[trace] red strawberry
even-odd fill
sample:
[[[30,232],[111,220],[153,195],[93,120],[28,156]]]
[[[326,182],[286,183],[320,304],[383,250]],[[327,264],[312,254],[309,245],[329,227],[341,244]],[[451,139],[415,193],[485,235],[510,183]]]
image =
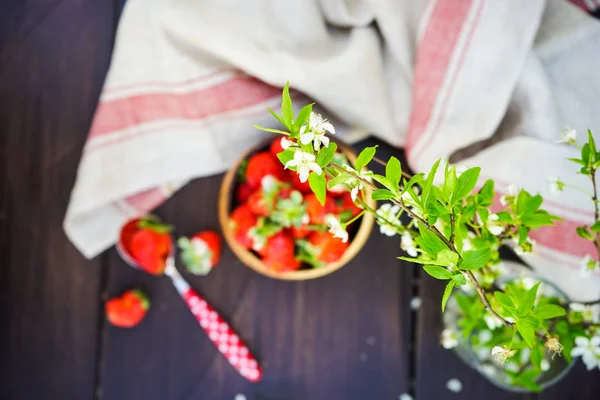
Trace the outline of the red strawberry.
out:
[[[129,328],[138,324],[145,316],[150,306],[150,301],[141,290],[133,289],[129,290],[119,297],[113,298],[106,302],[105,307],[105,312],[107,320],[113,325],[118,327]]]
[[[321,205],[315,195],[311,193],[305,196],[306,212],[308,213],[311,224],[325,224],[325,219],[326,215],[331,214],[336,214],[337,210],[337,207],[334,200],[326,196],[325,206]]]
[[[313,231],[307,227],[309,226],[303,225],[299,227],[292,226],[291,231],[292,236],[296,239],[301,239],[306,237]]]
[[[239,183],[236,188],[236,197],[238,201],[240,204],[245,203],[253,192],[254,191],[251,186],[247,183]]]
[[[320,261],[329,264],[338,261],[343,255],[348,247],[348,243],[344,243],[341,238],[337,238],[327,232],[314,232],[307,238],[316,251],[315,258]]]
[[[230,217],[230,226],[233,232],[235,239],[243,246],[249,249],[252,248],[253,240],[248,234],[249,230],[257,224],[258,218],[252,211],[248,204],[244,204],[237,207],[232,213]]]
[[[289,177],[290,180],[294,188],[300,191],[301,193],[306,194],[311,193],[312,191],[307,180],[305,183],[301,182],[298,173],[295,171],[290,171],[292,170],[288,171]]]
[[[260,152],[255,154],[249,158],[246,173],[246,181],[252,188],[257,189],[259,188],[263,177],[267,175],[271,175],[280,181],[285,181],[286,173],[280,161],[268,151]]]
[[[181,250],[181,258],[188,271],[196,275],[207,275],[213,267],[219,262],[221,249],[221,239],[219,234],[214,231],[203,231],[196,234],[190,239],[184,237],[178,240],[178,245]]]
[[[276,157],[281,152],[285,150],[282,146],[281,143],[282,139],[291,140],[284,136],[280,136],[275,139],[272,142],[270,146],[270,152]]]
[[[360,213],[363,210],[355,204],[351,197],[350,192],[344,192],[338,199],[338,215],[348,210],[351,214],[351,217],[354,217]]]
[[[258,189],[249,197],[248,201],[248,205],[254,214],[261,216],[268,216],[273,208],[275,199],[267,197],[262,189]]]
[[[267,239],[266,243],[260,251],[258,251],[260,255],[271,258],[276,257],[287,258],[294,255],[294,251],[295,247],[294,241],[290,234],[284,231],[281,231]]]
[[[128,222],[122,227],[120,235],[120,241],[121,249],[125,251],[127,257],[129,257],[142,269],[149,273],[158,275],[162,273],[164,269],[166,260],[171,251],[171,237],[169,233],[171,227],[163,224],[160,220],[153,216],[148,216],[142,219],[136,219]]]
[[[281,272],[298,270],[301,266],[301,262],[292,255],[291,256],[279,257],[269,256],[263,259],[263,262],[265,266],[275,271]]]

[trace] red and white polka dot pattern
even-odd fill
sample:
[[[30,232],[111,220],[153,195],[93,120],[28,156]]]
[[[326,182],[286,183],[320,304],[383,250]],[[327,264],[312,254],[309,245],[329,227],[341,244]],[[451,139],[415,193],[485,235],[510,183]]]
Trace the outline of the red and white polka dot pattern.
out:
[[[243,377],[252,382],[258,382],[262,377],[262,372],[258,363],[249,350],[239,337],[214,309],[192,289],[188,289],[182,296],[188,305],[192,313],[218,349],[227,359],[240,373]]]

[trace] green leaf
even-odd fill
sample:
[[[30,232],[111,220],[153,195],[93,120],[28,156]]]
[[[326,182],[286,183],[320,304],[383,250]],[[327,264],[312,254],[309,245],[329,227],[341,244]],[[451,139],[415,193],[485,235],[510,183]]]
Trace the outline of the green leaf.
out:
[[[332,188],[336,186],[341,184],[345,184],[348,180],[352,178],[351,176],[347,174],[341,173],[341,174],[335,177],[331,178],[328,182],[328,188]]]
[[[427,178],[423,186],[423,190],[421,196],[423,207],[427,208],[429,201],[431,191],[436,172],[440,162],[439,158],[433,165],[427,176]]]
[[[445,244],[437,235],[430,231],[426,228],[419,224],[419,228],[420,236],[415,239],[416,243],[433,259],[437,258],[437,254],[444,250],[449,248]]]
[[[355,167],[356,171],[360,172],[373,158],[376,152],[376,148],[379,146],[374,146],[372,147],[367,147],[361,151],[361,152],[358,156],[355,163]]]
[[[454,252],[446,248],[437,254],[437,256],[436,260],[438,261],[438,265],[446,266],[447,267],[451,266],[455,266],[458,260],[458,255]]]
[[[289,127],[283,118],[272,110],[271,108],[267,108],[268,110],[275,119],[283,126],[289,129]]]
[[[595,143],[591,130],[588,129],[587,134],[588,132],[588,141],[590,149],[590,161],[593,162],[595,161],[595,156],[597,152],[596,146]]]
[[[480,189],[479,194],[481,196],[481,200],[487,205],[491,204],[492,201],[494,197],[494,184],[493,180],[489,179],[484,183],[484,184],[482,188]]]
[[[423,258],[416,258],[401,256],[398,257],[398,259],[407,261],[418,264],[427,265],[439,265],[438,261],[436,260],[427,259]]]
[[[517,200],[517,215],[523,215],[525,211],[525,207],[527,200],[531,197],[530,194],[523,189],[522,188],[518,195]]]
[[[276,129],[269,128],[254,124],[254,128],[264,131],[274,133],[283,134],[287,136],[288,134],[289,136],[289,132],[284,131]]]
[[[451,197],[451,203],[455,204],[470,194],[475,187],[480,174],[481,168],[477,167],[473,167],[464,172],[458,177],[455,190]]]
[[[288,149],[277,154],[277,156],[281,163],[285,166],[289,161],[293,160],[295,152],[294,150]]]
[[[532,214],[526,214],[521,217],[521,222],[527,226],[531,228],[535,229],[542,226],[550,226],[554,225],[554,220],[560,220],[560,218],[552,215],[543,210],[539,210]]]
[[[337,150],[337,143],[330,142],[328,146],[321,148],[317,156],[316,161],[319,166],[323,168],[329,164],[332,160]]]
[[[491,250],[488,248],[485,249],[471,250],[464,253],[462,262],[459,268],[463,270],[473,270],[481,268],[485,266],[489,261],[491,257]]]
[[[595,221],[590,227],[591,231],[594,232],[600,232],[600,221]]]
[[[581,158],[585,166],[588,166],[590,163],[590,147],[588,143],[585,143],[582,148],[581,153]]]
[[[427,265],[423,267],[426,272],[433,277],[440,280],[447,280],[452,279],[453,274],[445,268],[438,266],[431,265]]]
[[[298,128],[298,130],[304,125],[308,123],[310,115],[312,111],[312,109],[314,102],[303,107],[299,112],[296,119],[295,124],[297,130]]]
[[[524,213],[532,213],[538,210],[541,205],[543,201],[543,200],[542,196],[538,194],[539,195],[532,196],[528,198],[525,202],[524,209]]]
[[[452,277],[452,281],[454,282],[455,286],[460,286],[466,284],[466,280],[465,276],[461,273],[455,273]]]
[[[386,189],[377,189],[379,190],[375,190],[372,194],[372,199],[375,200],[388,200],[394,198],[395,198],[396,195],[392,192]]]
[[[567,158],[567,160],[574,162],[580,165],[586,166],[586,165],[581,159],[575,158]]]
[[[579,236],[584,239],[589,240],[594,240],[594,238],[592,234],[588,231],[588,227],[586,226],[578,226],[580,227],[576,227],[576,231]]]
[[[373,179],[381,184],[387,188],[391,190],[393,190],[393,186],[390,182],[385,176],[378,174],[373,173],[373,174],[370,175]]]
[[[558,317],[566,315],[565,309],[557,305],[551,304],[543,304],[536,307],[534,311],[534,315],[538,318],[543,319],[549,319]]]
[[[523,316],[527,315],[534,305],[537,293],[539,287],[541,282],[538,282],[530,289],[525,292],[519,302],[518,311],[519,315]]]
[[[452,281],[447,284],[443,294],[442,300],[442,304],[441,306],[442,312],[444,312],[448,300],[450,296],[454,286],[454,284]]]
[[[510,213],[505,211],[500,211],[495,214],[498,216],[498,221],[501,222],[509,222],[509,223],[513,221],[513,219]]]
[[[401,177],[402,170],[401,169],[401,163],[396,157],[392,156],[388,161],[386,165],[386,177],[392,186],[392,190],[398,192],[399,188],[399,184]]]
[[[311,172],[308,178],[309,185],[311,189],[321,204],[324,205],[326,196],[326,179],[323,174],[319,175],[314,172]]]
[[[456,184],[456,167],[452,165],[448,162],[446,162],[445,167],[445,172],[444,176],[445,178],[442,187],[442,197],[446,203],[448,202],[452,193],[454,192]]]
[[[495,297],[501,305],[505,311],[511,315],[511,316],[515,316],[517,312],[516,306],[515,305],[510,297],[504,293],[497,291],[493,293]]]
[[[517,320],[516,325],[518,331],[521,336],[525,341],[530,348],[534,346],[536,342],[535,333],[535,327],[527,320]]]
[[[526,242],[529,232],[529,228],[526,227],[522,225],[519,225],[518,228],[519,239],[518,240],[518,245],[522,245]]]
[[[544,350],[543,346],[537,345],[539,346],[534,346],[531,350],[531,356],[530,356],[532,364],[537,368],[540,368],[541,361],[543,358]]]
[[[416,184],[422,181],[424,176],[422,173],[418,173],[420,174],[413,175],[408,182],[405,182],[403,186],[402,194],[405,192],[415,184]]]
[[[282,96],[281,114],[285,122],[285,126],[289,128],[288,129],[292,127],[294,114],[293,115],[292,101],[289,92],[289,81],[287,81],[283,89]]]

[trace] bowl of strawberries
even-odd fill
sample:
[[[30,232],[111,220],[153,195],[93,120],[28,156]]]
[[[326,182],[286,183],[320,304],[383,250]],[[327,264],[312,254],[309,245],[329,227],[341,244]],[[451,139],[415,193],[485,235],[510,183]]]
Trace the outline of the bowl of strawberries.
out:
[[[317,278],[332,273],[346,264],[359,252],[368,238],[374,223],[374,216],[367,212],[359,218],[355,218],[362,210],[356,206],[349,191],[344,187],[336,186],[328,190],[324,205],[320,203],[310,189],[308,182],[301,182],[296,172],[285,169],[277,157],[278,153],[282,151],[281,138],[267,140],[248,150],[224,177],[219,196],[219,218],[225,240],[236,255],[244,264],[263,275],[282,280],[304,280]],[[333,216],[342,221],[354,221],[348,226],[349,240],[344,241],[330,233],[327,223],[328,216]],[[354,163],[357,155],[348,147],[338,143],[338,149],[334,159],[338,164]],[[371,207],[376,207],[368,192],[363,200]]]

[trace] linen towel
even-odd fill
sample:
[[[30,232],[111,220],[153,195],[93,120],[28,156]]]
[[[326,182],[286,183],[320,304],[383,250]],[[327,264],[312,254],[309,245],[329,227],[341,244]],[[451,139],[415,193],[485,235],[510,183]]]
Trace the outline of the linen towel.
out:
[[[536,252],[524,258],[541,275],[557,283],[576,300],[596,299],[600,293],[600,274],[586,279],[578,277],[581,257],[596,254],[593,246],[577,237],[575,227],[593,220],[592,202],[580,193],[568,190],[553,198],[545,185],[550,175],[581,186],[590,186],[564,158],[576,155],[571,147],[555,143],[564,124],[577,129],[582,137],[587,128],[600,133],[600,116],[597,97],[600,92],[600,22],[585,12],[597,8],[596,0],[504,0],[307,0],[300,2],[289,0],[128,0],[121,17],[112,61],[84,150],[64,224],[68,237],[86,257],[93,257],[114,243],[121,223],[155,208],[190,180],[224,171],[245,149],[266,135],[252,128],[253,124],[274,126],[266,107],[278,108],[282,85],[290,80],[296,102],[314,101],[323,107],[344,140],[355,141],[373,134],[395,146],[404,147],[411,169],[425,172],[437,158],[449,158],[461,165],[480,165],[483,177],[496,179],[500,196],[510,183],[544,195],[546,209],[566,219],[556,227],[541,229],[532,236],[537,241]]]

